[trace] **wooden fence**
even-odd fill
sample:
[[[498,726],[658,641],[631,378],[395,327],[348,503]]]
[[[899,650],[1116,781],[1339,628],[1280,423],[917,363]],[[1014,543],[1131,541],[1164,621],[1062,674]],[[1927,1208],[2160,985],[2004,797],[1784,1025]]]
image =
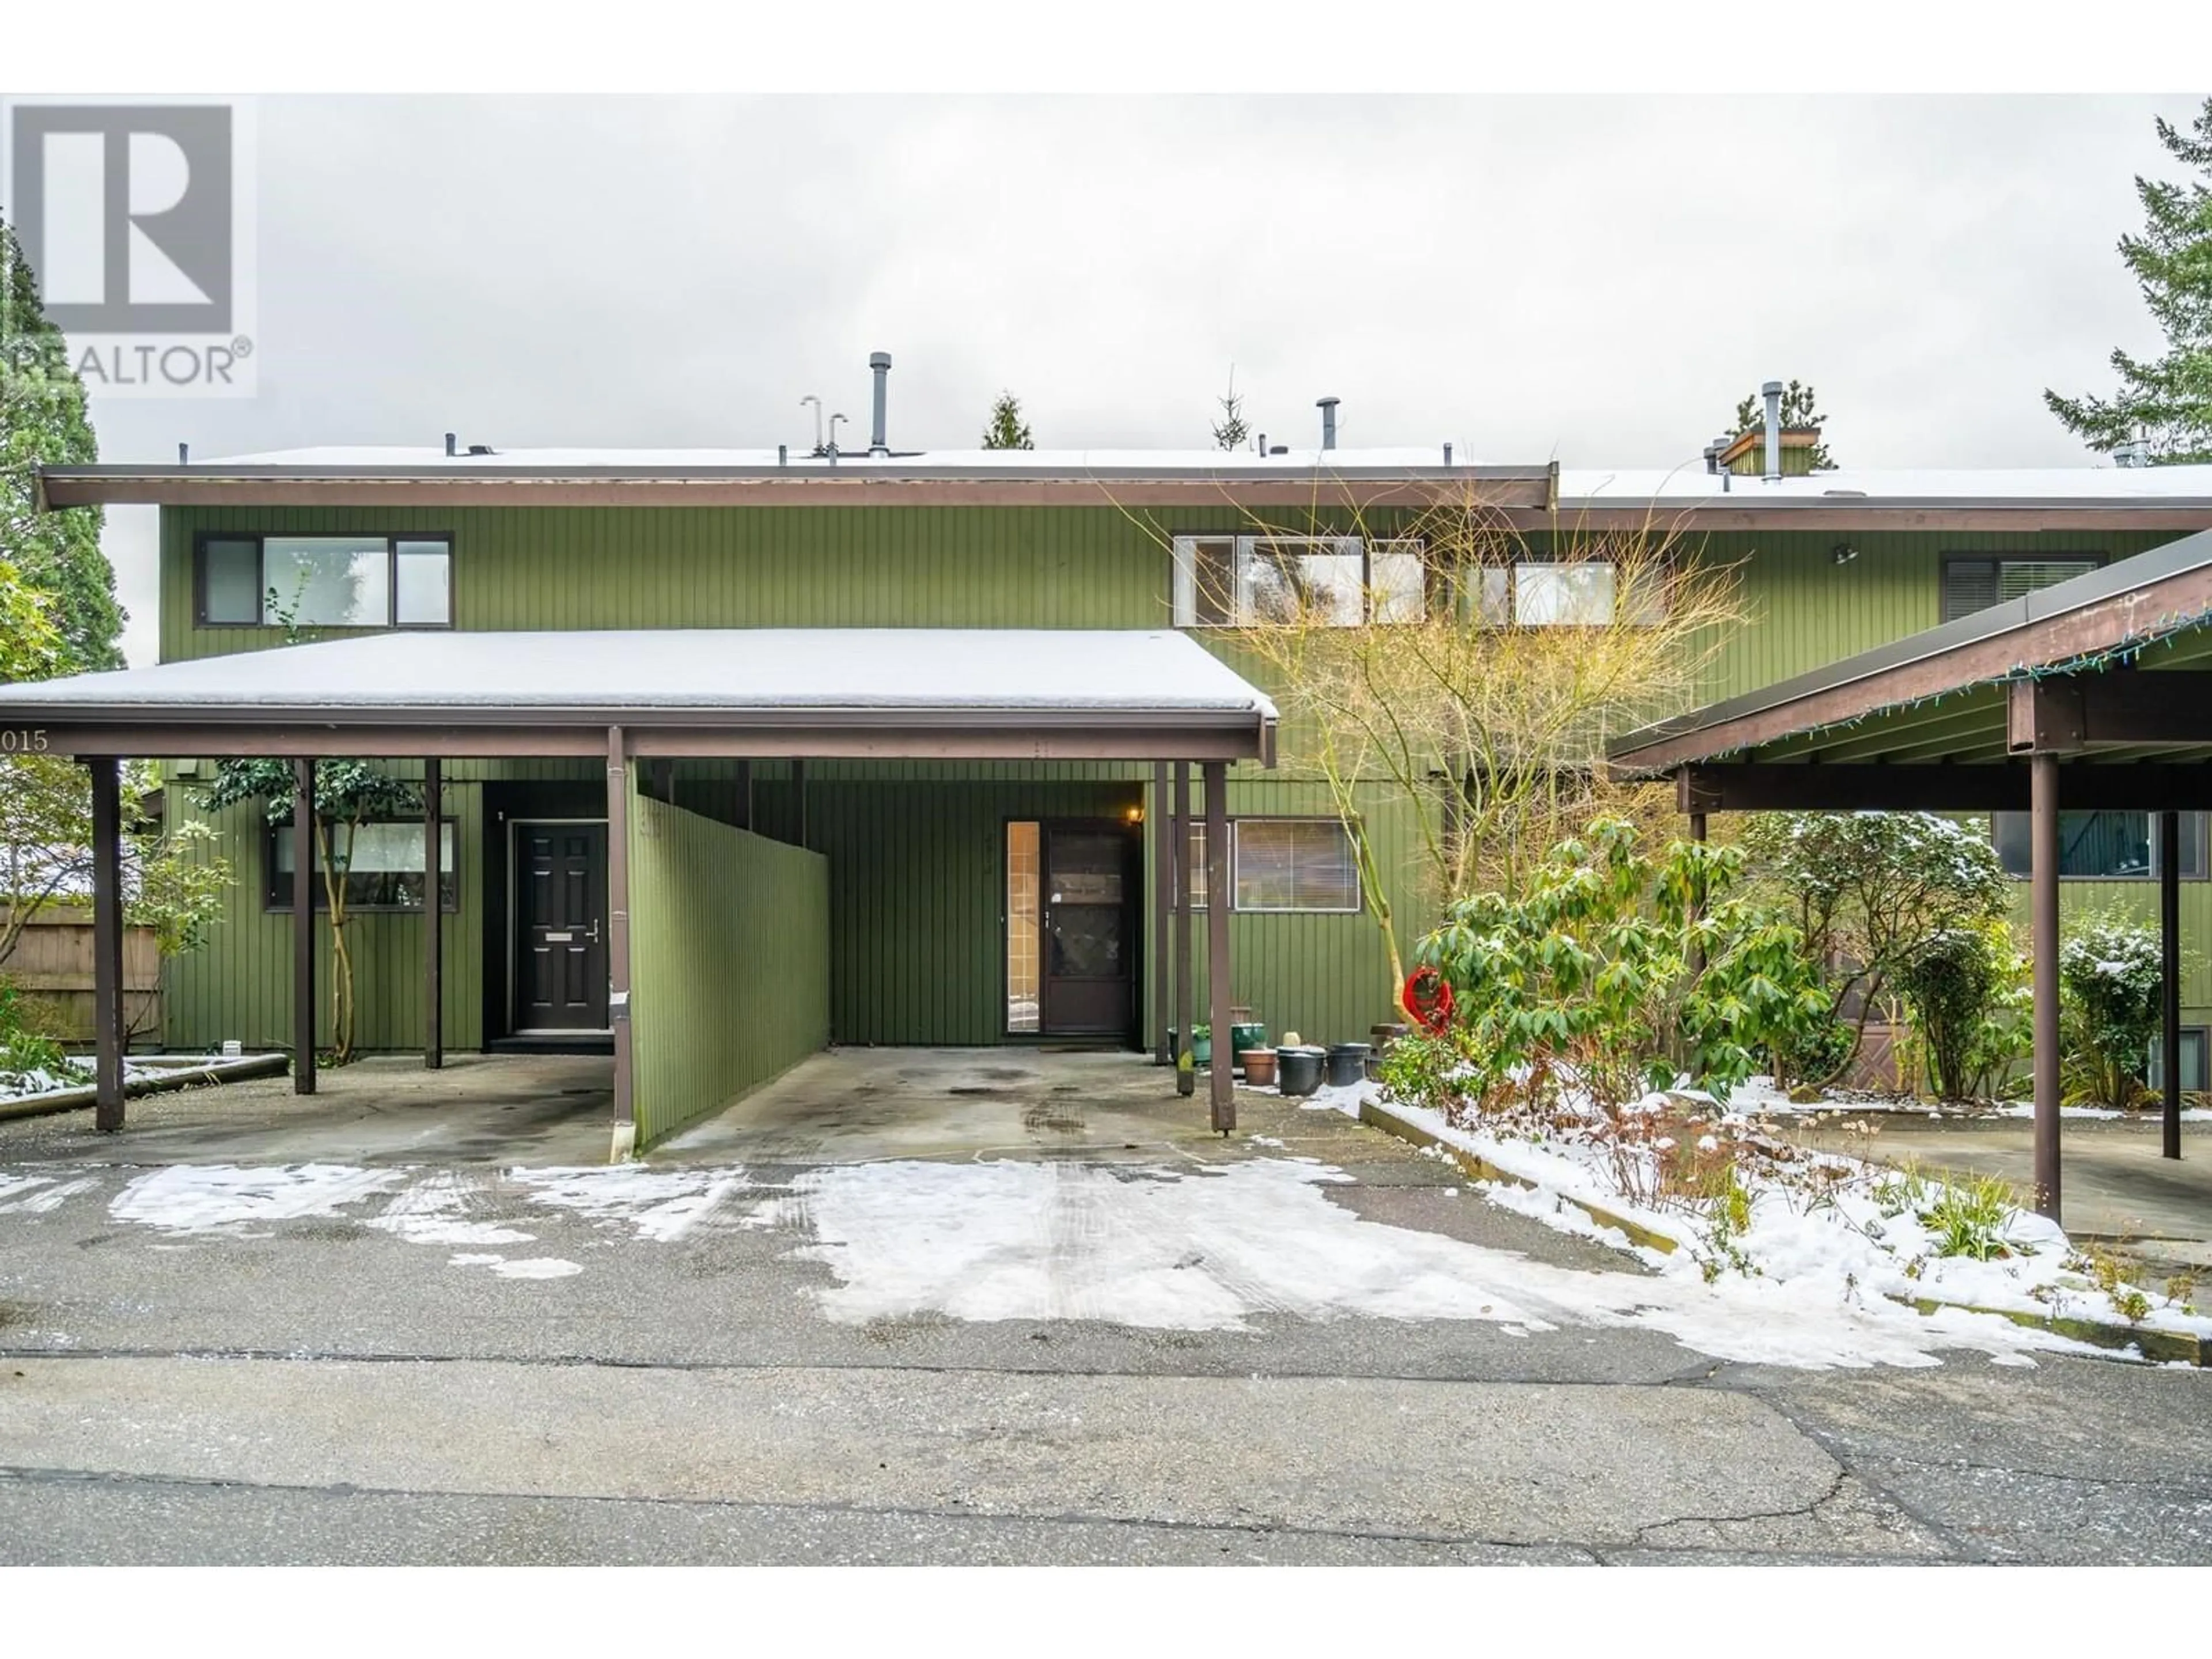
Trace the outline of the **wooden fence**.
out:
[[[93,928],[89,909],[72,905],[51,905],[33,915],[10,955],[0,965],[0,979],[16,989],[33,1028],[67,1042],[90,1042],[94,1036]],[[161,1039],[160,957],[153,930],[129,927],[124,934],[125,1016],[134,1042],[155,1043]]]

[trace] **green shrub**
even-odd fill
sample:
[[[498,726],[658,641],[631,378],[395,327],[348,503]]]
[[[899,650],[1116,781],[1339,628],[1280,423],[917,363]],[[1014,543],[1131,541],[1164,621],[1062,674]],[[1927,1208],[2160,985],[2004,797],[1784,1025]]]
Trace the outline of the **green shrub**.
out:
[[[1966,1099],[1973,1091],[1977,1047],[1999,1000],[2003,969],[1986,930],[1958,928],[1942,931],[1926,939],[1905,958],[1895,978],[1908,1006],[1924,1052],[1933,1090],[1942,1099]]]
[[[1919,1215],[1923,1224],[1936,1236],[1935,1252],[1940,1256],[1968,1258],[1985,1261],[2013,1254],[2005,1235],[2019,1212],[2008,1184],[1996,1176],[1981,1176],[1964,1181],[1948,1180],[1939,1188],[1933,1203]]]
[[[1786,918],[1737,894],[1742,860],[1736,849],[1677,840],[1656,859],[1639,852],[1631,824],[1607,817],[1553,849],[1517,895],[1485,891],[1452,904],[1443,925],[1420,941],[1418,959],[1441,970],[1455,989],[1459,1097],[1479,1110],[1566,1103],[1571,1091],[1616,1121],[1623,1108],[1682,1077],[1722,1097],[1758,1068],[1760,1060],[1829,1018],[1829,1005],[1800,933]]]
[[[2149,928],[2123,916],[2103,915],[2076,927],[2061,949],[2059,961],[2066,1091],[2069,1103],[2117,1108],[2133,1107],[2145,1092],[2142,1082],[2150,1038],[2160,1028],[2162,967],[2158,940]]]

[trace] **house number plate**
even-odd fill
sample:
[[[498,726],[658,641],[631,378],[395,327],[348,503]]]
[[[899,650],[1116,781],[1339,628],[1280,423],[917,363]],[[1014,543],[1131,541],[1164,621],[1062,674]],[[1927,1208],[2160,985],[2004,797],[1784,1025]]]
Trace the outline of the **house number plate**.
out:
[[[543,936],[547,943],[564,943],[572,942],[574,936],[572,932],[548,932]]]

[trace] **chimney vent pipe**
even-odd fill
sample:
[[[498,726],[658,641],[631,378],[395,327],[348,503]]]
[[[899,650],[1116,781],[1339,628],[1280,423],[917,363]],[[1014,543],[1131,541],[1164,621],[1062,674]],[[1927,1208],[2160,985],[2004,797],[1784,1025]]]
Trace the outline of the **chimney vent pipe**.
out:
[[[1765,403],[1764,481],[1778,482],[1783,476],[1781,453],[1781,403],[1784,388],[1780,380],[1769,380],[1761,386]]]
[[[454,458],[458,454],[457,443],[457,434],[448,431],[444,435],[445,454],[447,458]]]
[[[1332,451],[1336,447],[1337,430],[1336,411],[1340,400],[1334,396],[1326,396],[1317,400],[1316,405],[1322,412],[1322,448],[1324,452]]]
[[[179,465],[189,465],[189,443],[180,441],[178,447],[178,459]]]
[[[878,350],[870,355],[869,362],[873,376],[873,394],[872,430],[869,453],[872,456],[888,455],[886,430],[887,410],[887,378],[893,362],[889,353]]]

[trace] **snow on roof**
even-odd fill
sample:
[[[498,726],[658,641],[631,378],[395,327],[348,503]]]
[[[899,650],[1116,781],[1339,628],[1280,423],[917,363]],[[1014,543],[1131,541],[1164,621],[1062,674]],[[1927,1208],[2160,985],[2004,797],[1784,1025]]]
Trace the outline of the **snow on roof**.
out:
[[[1272,702],[1188,637],[1171,631],[824,629],[386,633],[0,687],[0,710],[10,715],[108,708],[167,714],[188,708],[543,708],[610,710],[902,710],[1095,711],[1103,714],[1180,712],[1276,718]]]
[[[325,447],[216,458],[189,464],[195,471],[349,469],[458,474],[538,469],[558,471],[696,471],[844,472],[951,474],[1043,473],[1074,477],[1120,473],[1246,472],[1270,475],[1321,468],[1331,471],[1440,470],[1447,465],[1443,443],[1419,448],[1295,449],[1277,456],[1213,449],[935,450],[872,457],[863,450],[842,452],[834,460],[794,447],[785,450],[720,448],[502,448],[484,455],[447,455],[441,447]],[[1454,445],[1450,465],[1456,470],[1478,465],[1465,447]],[[1547,463],[1511,467],[1510,471],[1541,475]]]
[[[1669,471],[1563,469],[1559,479],[1561,507],[1721,504],[1747,507],[1774,504],[1848,506],[1859,501],[1960,503],[1981,501],[2154,503],[2212,500],[2212,465],[2127,467],[2091,465],[2016,469],[1838,470],[1765,482],[1756,477],[1708,474],[1701,463]]]

